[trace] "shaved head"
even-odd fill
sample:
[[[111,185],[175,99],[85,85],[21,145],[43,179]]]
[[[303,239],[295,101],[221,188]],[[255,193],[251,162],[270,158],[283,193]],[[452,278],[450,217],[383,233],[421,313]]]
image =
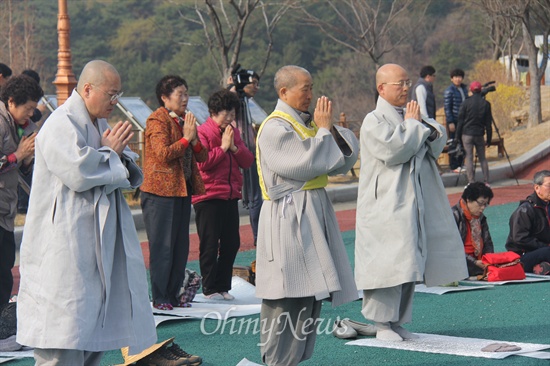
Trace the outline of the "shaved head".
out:
[[[98,118],[108,118],[118,101],[117,95],[121,92],[121,83],[120,76],[114,66],[102,60],[94,60],[87,63],[84,67],[79,78],[76,90],[83,100],[85,104],[92,121]]]
[[[114,76],[120,80],[120,77],[115,67],[108,63],[104,61],[100,60],[94,60],[87,63],[84,67],[80,75],[77,86],[77,91],[81,94],[85,84],[92,84],[100,87],[105,85]]]
[[[406,70],[398,64],[385,64],[379,68],[376,74],[376,85],[377,87],[383,83],[392,82],[397,81],[392,79],[396,78],[394,76],[404,73],[406,74]]]
[[[311,77],[310,73],[305,69],[301,67],[293,65],[284,66],[277,71],[274,78],[274,87],[280,97],[281,88],[289,89],[293,87],[297,84],[299,75],[306,75],[309,77]]]

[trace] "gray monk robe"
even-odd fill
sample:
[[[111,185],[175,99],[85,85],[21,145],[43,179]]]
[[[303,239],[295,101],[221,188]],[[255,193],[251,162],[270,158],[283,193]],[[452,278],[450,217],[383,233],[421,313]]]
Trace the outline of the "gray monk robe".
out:
[[[140,186],[143,178],[140,168],[135,164],[136,155],[127,148],[120,158],[117,153],[101,144],[101,135],[109,127],[105,119],[98,119],[96,128],[92,122],[80,95],[75,90],[69,99],[50,116],[36,138],[34,177],[21,249],[21,282],[18,300],[18,322],[17,343],[38,348],[72,349],[97,352],[130,346],[130,354],[138,353],[156,342],[156,332],[149,300],[146,273],[141,250],[131,213],[120,189]]]
[[[270,198],[264,202],[260,216],[257,250],[256,296],[263,299],[296,298],[314,296],[318,301],[331,297],[333,307],[357,299],[357,291],[332,204],[324,188],[307,190],[301,189],[307,181],[324,174],[334,175],[348,172],[357,160],[358,144],[356,137],[350,130],[335,126],[349,148],[350,156],[345,156],[328,129],[320,128],[314,138],[302,139],[289,123],[279,117],[265,121],[258,139],[258,149],[261,167],[261,174]],[[295,110],[279,99],[275,110],[285,112],[303,125],[302,120]]]
[[[394,107],[379,97],[376,109],[365,117],[361,130],[361,164],[356,219],[355,276],[358,288],[368,290],[391,287],[422,280],[429,287],[463,279],[468,276],[463,251],[462,241],[456,227],[444,188],[435,163],[446,142],[444,127],[431,118],[426,121],[439,132],[439,137],[431,142],[427,140],[431,130],[415,119],[403,120]]]

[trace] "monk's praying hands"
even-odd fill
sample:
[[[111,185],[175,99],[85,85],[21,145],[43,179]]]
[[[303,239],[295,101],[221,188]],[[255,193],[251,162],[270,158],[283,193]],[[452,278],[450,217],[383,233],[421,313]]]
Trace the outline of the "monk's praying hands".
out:
[[[318,98],[314,113],[314,120],[316,124],[319,128],[325,128],[331,131],[332,125],[332,103],[326,96],[322,96]]]

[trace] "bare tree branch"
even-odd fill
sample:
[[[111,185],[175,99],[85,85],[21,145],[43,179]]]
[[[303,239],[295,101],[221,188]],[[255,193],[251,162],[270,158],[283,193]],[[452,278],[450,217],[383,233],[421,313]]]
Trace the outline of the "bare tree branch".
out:
[[[195,9],[198,19],[193,19],[186,16],[180,11],[179,13],[182,18],[195,24],[200,24],[203,28],[209,52],[219,73],[221,82],[223,86],[238,62],[247,23],[255,10],[260,7],[266,30],[266,35],[268,44],[261,73],[264,72],[270,57],[273,44],[272,35],[276,26],[284,14],[297,0],[284,0],[280,2],[269,2],[261,0],[205,0],[201,1],[195,0]],[[268,8],[276,9],[275,14],[270,18]]]
[[[423,22],[426,11],[431,1],[422,2],[422,7],[412,7],[413,0],[377,0],[374,5],[372,1],[360,0],[348,0],[330,1],[321,2],[327,5],[336,16],[337,21],[329,21],[318,17],[311,12],[307,5],[302,7],[302,11],[307,23],[316,26],[329,38],[335,42],[355,52],[368,55],[378,67],[384,55],[390,52],[397,46],[404,42],[413,33],[413,29],[404,29],[406,19],[411,17],[411,12],[416,10],[415,16],[416,24]]]

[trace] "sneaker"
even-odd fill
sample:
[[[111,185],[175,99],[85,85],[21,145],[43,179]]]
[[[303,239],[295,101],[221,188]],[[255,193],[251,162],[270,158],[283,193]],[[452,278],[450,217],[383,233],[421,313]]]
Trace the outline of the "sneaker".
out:
[[[221,294],[216,292],[208,295],[204,295],[205,298],[211,300],[224,300],[224,296]]]
[[[159,303],[155,303],[154,302],[153,307],[159,310],[173,310],[173,306],[169,303],[163,303],[157,304]]]
[[[550,263],[548,262],[541,262],[533,267],[533,273],[537,275],[549,275],[550,273]]]
[[[163,346],[156,351],[138,361],[135,366],[179,366],[190,365],[188,359],[180,357],[172,352],[165,346]]]
[[[234,300],[235,298],[235,297],[227,292],[221,292],[219,293],[223,296],[224,300]]]
[[[202,358],[198,356],[189,354],[180,348],[180,346],[173,342],[171,346],[166,348],[170,351],[170,352],[177,356],[181,359],[186,359],[189,365],[193,366],[197,366],[201,364],[202,364]]]

